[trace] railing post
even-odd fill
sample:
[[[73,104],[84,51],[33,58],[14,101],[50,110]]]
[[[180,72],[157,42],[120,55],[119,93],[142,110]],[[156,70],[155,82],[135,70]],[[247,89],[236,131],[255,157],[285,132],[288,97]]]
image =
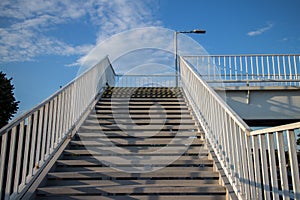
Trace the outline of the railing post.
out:
[[[279,167],[281,187],[283,194],[283,199],[286,200],[290,199],[289,194],[289,188],[287,176],[286,161],[285,155],[284,140],[283,133],[284,132],[281,131],[277,132],[277,141],[278,151]]]
[[[10,135],[10,143],[9,148],[10,146],[9,153],[8,161],[7,172],[6,184],[5,195],[5,200],[9,200],[10,199],[11,189],[12,188],[11,186],[12,184],[14,167],[15,157],[16,139],[16,127],[14,127],[11,132]]]
[[[287,130],[287,139],[289,155],[290,164],[291,170],[292,182],[294,195],[294,199],[300,199],[300,190],[299,171],[299,167],[297,159],[297,152],[295,135],[294,131],[290,130]]]
[[[274,138],[273,133],[268,133],[267,135],[268,147],[269,155],[270,171],[270,175],[272,187],[272,198],[275,200],[279,200],[279,192],[277,176],[276,162],[275,151],[274,142]]]

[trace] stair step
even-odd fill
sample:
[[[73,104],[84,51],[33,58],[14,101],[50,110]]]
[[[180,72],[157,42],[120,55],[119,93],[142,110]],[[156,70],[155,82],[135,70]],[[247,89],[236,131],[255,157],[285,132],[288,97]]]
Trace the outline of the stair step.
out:
[[[223,194],[226,192],[222,186],[216,185],[206,186],[208,185],[200,186],[182,186],[174,187],[170,186],[150,185],[146,184],[144,185],[128,185],[122,186],[124,185],[110,186],[105,187],[93,186],[84,186],[86,185],[64,187],[64,190],[60,187],[47,187],[38,189],[38,194],[68,194],[73,195],[84,194],[95,195],[99,194],[99,195],[103,194],[107,195],[108,194],[142,194],[140,193],[147,194],[168,194],[172,193],[176,194],[181,193],[204,194],[210,194],[215,193],[213,194],[219,193]]]
[[[113,119],[117,117],[117,119],[159,119],[163,120],[172,119],[192,119],[192,117],[190,114],[186,114],[184,113],[180,115],[180,114],[173,115],[169,114],[167,116],[164,112],[164,114],[156,114],[152,113],[151,115],[147,114],[133,114],[128,115],[128,113],[126,114],[116,114],[118,115],[111,113],[101,113],[99,112],[93,115],[90,115],[90,117],[101,119]]]
[[[169,170],[169,168],[164,168],[161,170],[145,173],[131,173],[119,171],[113,169],[109,167],[108,170],[103,170],[107,168],[104,168],[99,171],[86,171],[64,172],[49,172],[47,178],[50,179],[103,179],[107,180],[107,178],[119,178],[117,179],[126,178],[134,179],[147,178],[175,178],[173,177],[180,178],[187,178],[191,179],[195,178],[199,179],[210,178],[219,178],[219,174],[218,172],[208,171],[204,171],[196,170],[198,171],[182,170],[174,172],[173,170]]]
[[[101,120],[95,119],[89,119],[84,122],[84,125],[99,125],[97,124],[104,125],[114,125],[112,124],[119,125],[117,124],[126,125],[159,125],[163,124],[170,125],[195,125],[195,122],[191,120],[185,120],[187,119],[180,120],[176,119],[172,120],[168,120],[148,119],[149,120],[141,119],[134,119],[136,120],[130,119],[99,119]]]
[[[152,179],[146,180],[57,180],[53,179],[48,181],[48,186],[72,186],[91,185],[101,187],[111,186],[126,185],[139,185],[139,184],[143,185],[147,184],[151,185],[170,186],[176,187],[177,186],[194,186],[205,185],[218,184],[218,180],[211,179],[203,180],[187,180],[183,179],[179,181],[169,180],[150,180]]]
[[[103,167],[89,167],[86,166],[82,167],[58,167],[56,168],[56,172],[79,172],[86,171],[98,173],[97,172],[105,173],[103,169],[105,168]],[[198,170],[205,171],[213,171],[213,167],[211,166],[207,166],[197,167],[193,166],[195,167],[168,167],[168,171],[172,171],[174,172],[174,176],[176,176],[176,172],[179,170],[186,170],[192,172],[190,173],[196,172],[200,171]],[[120,170],[126,171],[129,167],[123,167],[117,166],[117,169]],[[154,167],[152,168],[153,170],[156,168],[162,168],[160,167]],[[146,166],[146,170],[147,168],[149,166]],[[195,168],[196,169],[191,169],[191,168]]]
[[[140,138],[125,138],[127,139],[121,138],[109,138],[111,139],[103,138],[98,138],[91,141],[87,140],[88,141],[71,141],[71,145],[80,146],[102,146],[123,145],[129,145],[133,146],[144,145],[163,145],[174,146],[195,145],[203,145],[204,143],[205,142],[196,138],[184,138],[186,139],[178,138],[152,138],[148,139]]]
[[[145,130],[152,131],[163,131],[161,130],[167,131],[169,130],[170,132],[180,130],[180,131],[185,130],[197,132],[197,128],[194,124],[190,125],[125,125],[120,124],[116,125],[115,124],[109,125],[101,125],[103,124],[95,125],[89,125],[83,124],[85,125],[81,126],[80,131],[81,132],[92,130],[113,131],[119,130],[128,131],[132,130],[139,131],[147,131]]]
[[[133,102],[150,102],[154,103],[167,102],[185,102],[184,98],[100,98],[101,102]]]
[[[182,115],[180,114],[189,114],[191,113],[187,110],[165,110],[161,109],[155,110],[135,110],[121,109],[116,111],[112,110],[96,110],[96,114],[100,113],[108,113],[123,114],[156,114],[160,113],[164,115],[168,114],[172,115],[171,114],[175,115],[174,114]]]
[[[124,119],[117,119],[119,118],[113,119],[101,119],[93,118],[89,118],[84,122],[87,123],[98,123],[102,124],[109,123],[116,123],[114,122],[125,124],[132,124],[137,123],[135,124],[142,123],[150,123],[151,121],[151,124],[166,124],[164,123],[173,124],[195,124],[195,121],[191,119],[167,119],[163,120],[159,119],[139,119],[141,118],[135,119],[126,118]]]
[[[159,200],[170,200],[178,199],[186,200],[184,199],[193,200],[200,200],[198,199],[205,200],[226,200],[226,195],[224,194],[201,195],[197,194],[198,195],[166,195],[150,194],[146,195],[140,194],[142,195],[125,195],[127,196],[121,195],[105,196],[101,196],[101,200],[113,200],[111,199],[118,200],[126,200],[131,199],[148,200],[152,199]],[[72,195],[68,196],[62,195],[55,195],[51,196],[38,196],[38,200],[54,200],[52,199],[59,200],[99,200],[99,195],[93,195],[95,196],[87,195],[82,195],[76,196]]]
[[[98,158],[100,159],[93,158],[89,157],[89,159],[81,157],[80,155],[81,159],[69,160],[71,159],[63,160],[61,159],[57,161],[57,165],[80,166],[107,166],[111,164],[112,163],[118,163],[118,166],[130,166],[128,167],[141,166],[149,165],[156,166],[166,166],[166,163],[171,163],[167,166],[193,166],[212,165],[213,161],[204,157],[205,158],[200,158],[196,156],[182,156],[178,158],[178,156],[168,156],[166,159],[166,156],[162,157],[164,160],[157,158],[154,160],[139,160],[139,162],[133,162],[129,160],[120,159],[120,156],[102,156]],[[123,157],[126,158],[126,156]]]
[[[146,138],[150,137],[155,138],[170,138],[177,137],[175,138],[186,137],[192,137],[196,136],[199,137],[203,134],[201,132],[181,131],[174,131],[170,132],[169,130],[167,131],[158,131],[160,132],[154,131],[143,131],[137,130],[139,131],[133,130],[126,130],[126,132],[122,131],[113,131],[105,132],[93,131],[95,132],[84,130],[79,130],[79,132],[75,136],[82,139],[91,138],[107,137],[105,138],[120,137],[124,138],[129,137],[127,138],[136,137],[142,137]]]
[[[160,105],[164,107],[165,106],[186,106],[186,102],[184,101],[180,101],[176,102],[172,101],[162,101],[158,103],[159,102],[143,101],[140,102],[136,101],[117,101],[111,100],[113,101],[100,101],[95,105],[98,106],[129,106],[127,105],[134,106],[145,106]]]
[[[88,149],[67,149],[64,151],[64,155],[71,155],[76,156],[91,155],[95,156],[100,155],[104,155],[119,154],[117,153],[124,155],[128,154],[132,155],[133,154],[146,155],[150,154],[160,156],[158,155],[171,154],[169,155],[175,154],[177,155],[182,153],[187,154],[199,154],[199,152],[202,156],[204,154],[208,154],[208,150],[203,148],[202,146],[194,146],[190,147],[184,151],[183,152],[182,148],[174,147],[171,146],[169,147],[164,148],[163,152],[164,154],[160,151],[162,147],[148,147],[144,148],[136,147],[128,147],[124,148],[114,147],[100,147]]]

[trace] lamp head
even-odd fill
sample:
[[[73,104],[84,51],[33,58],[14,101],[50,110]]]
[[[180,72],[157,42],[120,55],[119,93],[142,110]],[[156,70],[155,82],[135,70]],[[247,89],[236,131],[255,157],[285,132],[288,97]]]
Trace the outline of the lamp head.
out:
[[[196,29],[192,31],[193,33],[200,34],[205,34],[206,32],[206,30],[202,30]]]

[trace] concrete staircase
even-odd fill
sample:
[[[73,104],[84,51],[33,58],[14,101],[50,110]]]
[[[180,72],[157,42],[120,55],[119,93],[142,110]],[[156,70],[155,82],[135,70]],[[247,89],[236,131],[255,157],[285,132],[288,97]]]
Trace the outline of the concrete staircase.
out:
[[[201,133],[196,125],[191,113],[179,88],[109,88],[104,93],[92,112],[91,112],[62,155],[57,161],[52,171],[48,173],[45,183],[38,188],[36,196],[37,199],[171,199],[226,199],[226,188],[220,185],[220,175],[215,169],[213,161],[201,137]]]

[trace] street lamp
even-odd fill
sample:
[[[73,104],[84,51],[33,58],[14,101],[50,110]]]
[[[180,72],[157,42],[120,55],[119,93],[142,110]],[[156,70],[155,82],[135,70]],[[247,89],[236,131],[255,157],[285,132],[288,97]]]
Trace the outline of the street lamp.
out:
[[[178,78],[179,80],[178,71],[179,71],[178,68],[178,63],[177,46],[178,46],[177,35],[181,33],[190,34],[190,33],[199,34],[205,34],[206,32],[206,30],[202,30],[196,29],[195,30],[189,31],[175,31],[174,34],[174,49],[175,59],[175,63],[176,79],[176,87],[178,87]]]

